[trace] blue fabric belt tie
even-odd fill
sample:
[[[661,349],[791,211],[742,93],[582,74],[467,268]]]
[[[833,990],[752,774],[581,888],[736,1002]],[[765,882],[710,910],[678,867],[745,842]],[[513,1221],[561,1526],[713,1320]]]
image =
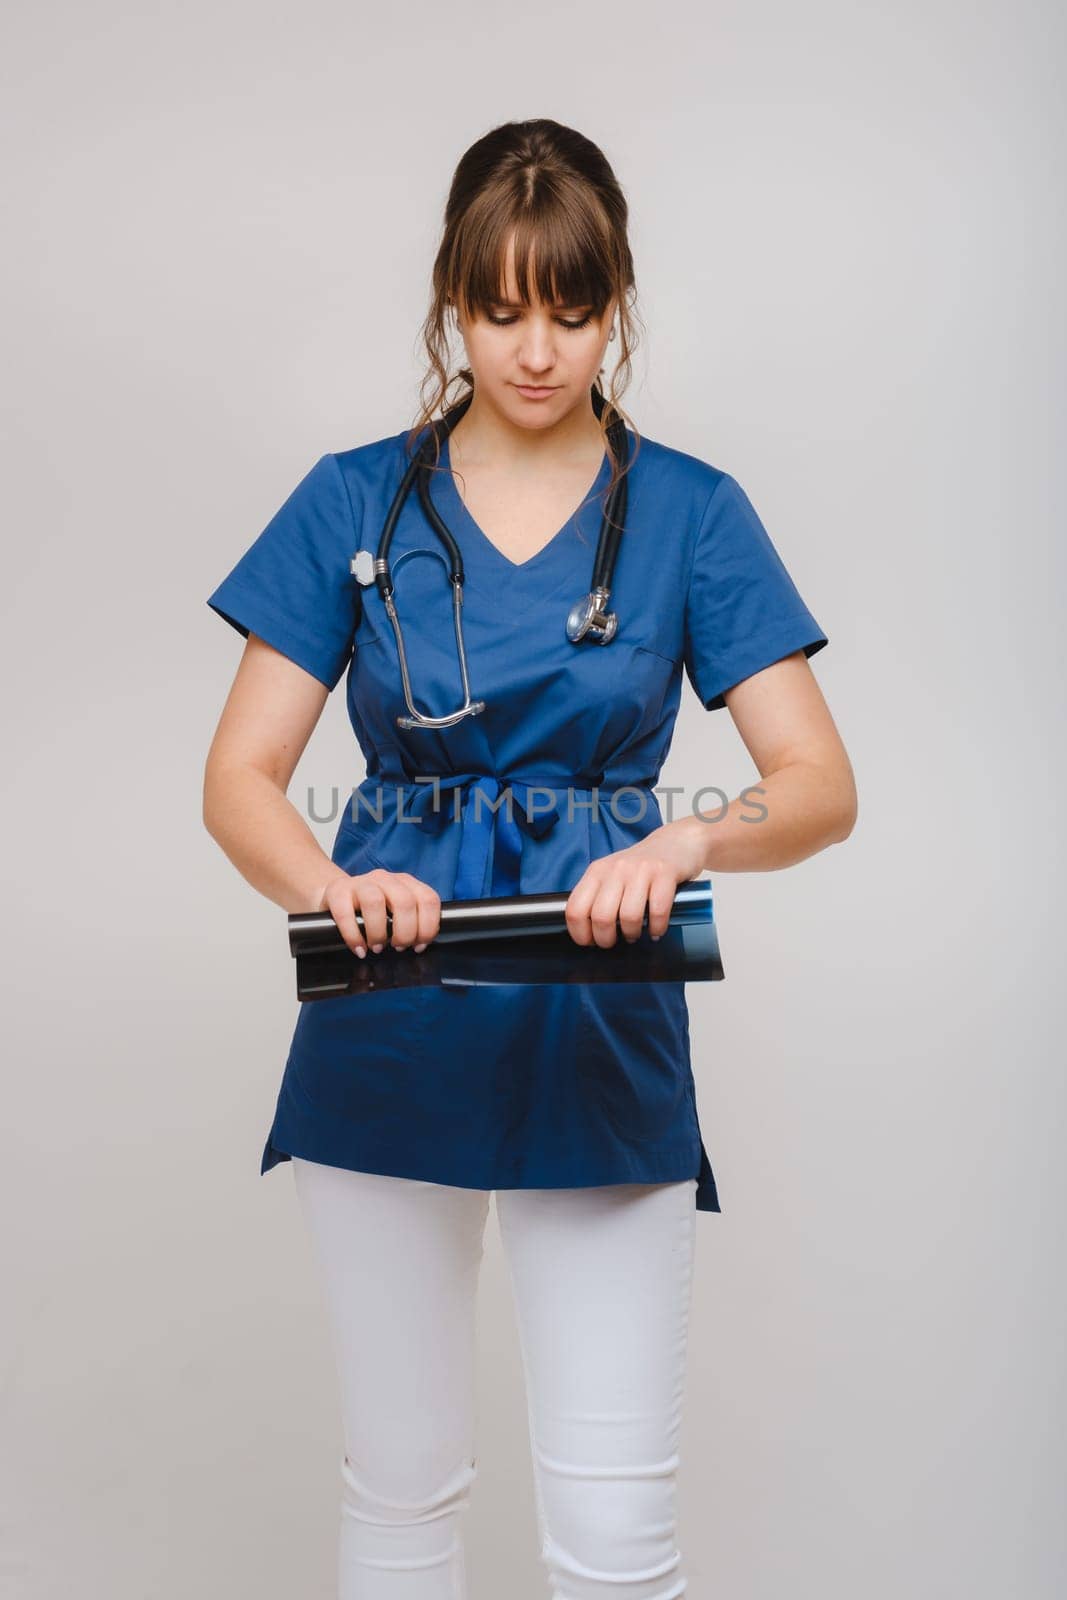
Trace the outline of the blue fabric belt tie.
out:
[[[435,783],[418,783],[406,803],[407,815],[420,817],[422,825],[436,832],[452,823],[455,801],[444,799],[445,791],[463,790],[460,844],[453,898],[466,899],[519,894],[522,832],[536,838],[544,836],[560,819],[559,805],[553,792],[559,785],[527,783],[517,779],[502,779],[486,773],[439,774]],[[487,890],[486,879],[490,855],[492,859],[491,882]],[[509,805],[505,792],[510,789],[512,798]]]

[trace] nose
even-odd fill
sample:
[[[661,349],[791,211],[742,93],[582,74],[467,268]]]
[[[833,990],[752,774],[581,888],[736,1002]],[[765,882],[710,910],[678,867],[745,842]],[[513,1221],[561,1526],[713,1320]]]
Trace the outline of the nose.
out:
[[[554,333],[550,325],[531,319],[524,329],[519,355],[519,362],[522,369],[533,377],[539,378],[550,372],[555,363],[556,354]]]

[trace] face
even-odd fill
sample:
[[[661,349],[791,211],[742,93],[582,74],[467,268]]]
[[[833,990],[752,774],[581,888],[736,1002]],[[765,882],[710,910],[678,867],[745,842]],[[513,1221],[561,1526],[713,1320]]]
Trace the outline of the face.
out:
[[[590,390],[603,361],[615,309],[613,300],[598,320],[589,306],[551,305],[538,301],[529,306],[521,305],[513,268],[513,249],[509,243],[503,299],[491,305],[485,314],[456,315],[480,402],[489,402],[515,425],[534,429],[554,425],[576,406],[588,407]]]

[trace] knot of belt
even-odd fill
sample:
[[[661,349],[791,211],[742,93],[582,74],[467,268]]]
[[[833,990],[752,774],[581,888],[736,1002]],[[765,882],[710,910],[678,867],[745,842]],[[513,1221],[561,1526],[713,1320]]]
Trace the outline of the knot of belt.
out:
[[[483,897],[487,863],[492,848],[492,880],[489,892],[493,897],[519,893],[522,832],[539,839],[549,832],[561,818],[555,793],[561,786],[557,783],[528,781],[482,773],[435,774],[434,780],[410,784],[413,792],[406,802],[407,815],[420,818],[422,826],[438,832],[449,822],[448,807],[434,803],[445,790],[463,790],[461,821],[462,828],[453,897],[458,900]],[[502,793],[509,790],[515,803],[497,802]],[[530,806],[531,791],[541,791]],[[602,773],[594,784],[580,787],[598,788]]]

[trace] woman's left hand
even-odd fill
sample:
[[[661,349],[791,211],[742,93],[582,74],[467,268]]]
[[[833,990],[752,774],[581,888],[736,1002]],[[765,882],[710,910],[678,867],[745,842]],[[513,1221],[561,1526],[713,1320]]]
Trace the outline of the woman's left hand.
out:
[[[569,895],[565,913],[568,930],[577,943],[586,947],[594,942],[603,949],[615,946],[619,927],[629,943],[640,938],[644,915],[648,909],[650,937],[658,938],[666,931],[678,884],[696,878],[705,868],[699,837],[688,825],[665,823],[637,843],[592,861]]]

